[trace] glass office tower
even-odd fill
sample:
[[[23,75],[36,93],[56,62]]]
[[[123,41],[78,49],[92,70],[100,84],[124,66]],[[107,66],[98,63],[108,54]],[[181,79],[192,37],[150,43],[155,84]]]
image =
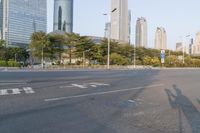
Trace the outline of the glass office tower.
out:
[[[3,4],[2,0],[0,0],[0,39],[3,39],[2,34],[2,28],[3,24],[2,26],[3,22]]]
[[[72,33],[73,31],[73,0],[54,0],[54,31],[63,31],[68,33]]]
[[[33,32],[40,31],[46,32],[47,26],[47,4],[46,0],[0,0],[1,1],[1,5],[0,10],[2,10],[2,13],[0,13],[0,21],[2,17],[2,23],[0,22],[2,28],[0,28],[2,33],[2,39],[3,39],[10,45],[27,47],[27,44],[31,43],[30,42],[30,38]]]

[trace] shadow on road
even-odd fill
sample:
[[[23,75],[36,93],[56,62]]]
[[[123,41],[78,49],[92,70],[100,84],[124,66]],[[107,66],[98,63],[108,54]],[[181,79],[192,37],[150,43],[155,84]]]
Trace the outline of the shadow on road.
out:
[[[197,99],[197,101],[200,105],[200,99]]]
[[[172,91],[168,89],[165,89],[166,93],[167,93],[169,102],[172,108],[176,109],[178,110],[179,120],[179,132],[182,133],[183,133],[183,129],[182,118],[183,118],[182,114],[184,114],[184,115],[188,121],[192,129],[192,133],[200,133],[200,113],[194,105],[190,100],[189,98],[188,98],[184,95],[183,94],[180,88],[179,88],[175,85],[173,85],[173,89],[174,89],[176,94],[172,93]],[[200,104],[200,101],[198,101],[199,102]]]

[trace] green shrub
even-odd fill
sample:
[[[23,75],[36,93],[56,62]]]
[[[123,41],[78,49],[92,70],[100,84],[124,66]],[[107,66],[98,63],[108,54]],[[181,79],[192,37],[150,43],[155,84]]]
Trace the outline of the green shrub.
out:
[[[7,62],[7,66],[10,67],[20,67],[20,63],[13,61],[15,60],[10,60]]]
[[[6,61],[0,60],[0,66],[2,67],[6,67],[7,65]]]

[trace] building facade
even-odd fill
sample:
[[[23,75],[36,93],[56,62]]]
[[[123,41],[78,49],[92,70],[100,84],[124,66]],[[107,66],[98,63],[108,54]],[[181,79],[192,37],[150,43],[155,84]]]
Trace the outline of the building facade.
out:
[[[111,23],[107,22],[105,25],[105,29],[104,36],[105,38],[109,38],[110,34],[111,27]]]
[[[111,39],[116,40],[123,41],[121,42],[126,42],[128,43],[130,39],[129,38],[130,34],[129,36],[129,17],[128,4],[128,0],[111,0]]]
[[[176,51],[178,52],[182,52],[183,50],[183,43],[181,42],[177,42],[176,45]]]
[[[30,42],[30,38],[33,32],[40,31],[46,32],[47,26],[47,4],[46,0],[0,0],[0,11],[1,9],[0,18],[0,22],[1,38],[5,40],[6,41],[8,45],[14,46],[18,46],[27,47],[27,44],[31,43]]]
[[[189,44],[189,53],[191,56],[192,52],[192,48],[194,43],[193,38],[191,38]]]
[[[200,32],[196,33],[196,38],[195,36],[194,44],[192,46],[192,54],[195,55],[200,55]]]
[[[53,27],[54,31],[60,30],[58,31],[63,31],[68,33],[72,33],[73,31],[73,0],[54,0],[54,29]]]
[[[167,37],[166,30],[162,27],[158,27],[155,34],[155,49],[162,50],[160,49],[166,50],[167,48]]]
[[[136,36],[135,43],[137,47],[147,47],[147,22],[145,18],[141,17],[142,18],[138,18],[136,24]]]
[[[2,31],[3,33],[2,27],[3,29],[2,25],[3,27],[3,2],[4,1],[0,0],[0,39],[3,39],[2,35],[3,35]]]

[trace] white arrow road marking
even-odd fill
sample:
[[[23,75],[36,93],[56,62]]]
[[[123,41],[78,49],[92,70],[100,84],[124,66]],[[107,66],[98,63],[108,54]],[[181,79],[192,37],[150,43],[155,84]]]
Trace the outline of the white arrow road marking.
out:
[[[81,88],[82,89],[91,87],[95,88],[99,86],[109,86],[109,84],[100,83],[94,82],[92,83],[84,83],[83,85],[77,84],[71,84],[71,87],[70,85],[68,86],[61,86],[58,88],[70,88],[74,87]]]
[[[114,93],[123,92],[135,90],[138,90],[146,88],[150,88],[163,86],[163,84],[154,84],[156,85],[146,86],[133,88],[125,89],[116,90],[103,92],[90,93],[88,94],[78,95],[63,97],[55,98],[47,99],[43,100],[46,102],[57,101],[70,99],[77,98],[92,96],[96,96],[101,95],[110,94]]]

